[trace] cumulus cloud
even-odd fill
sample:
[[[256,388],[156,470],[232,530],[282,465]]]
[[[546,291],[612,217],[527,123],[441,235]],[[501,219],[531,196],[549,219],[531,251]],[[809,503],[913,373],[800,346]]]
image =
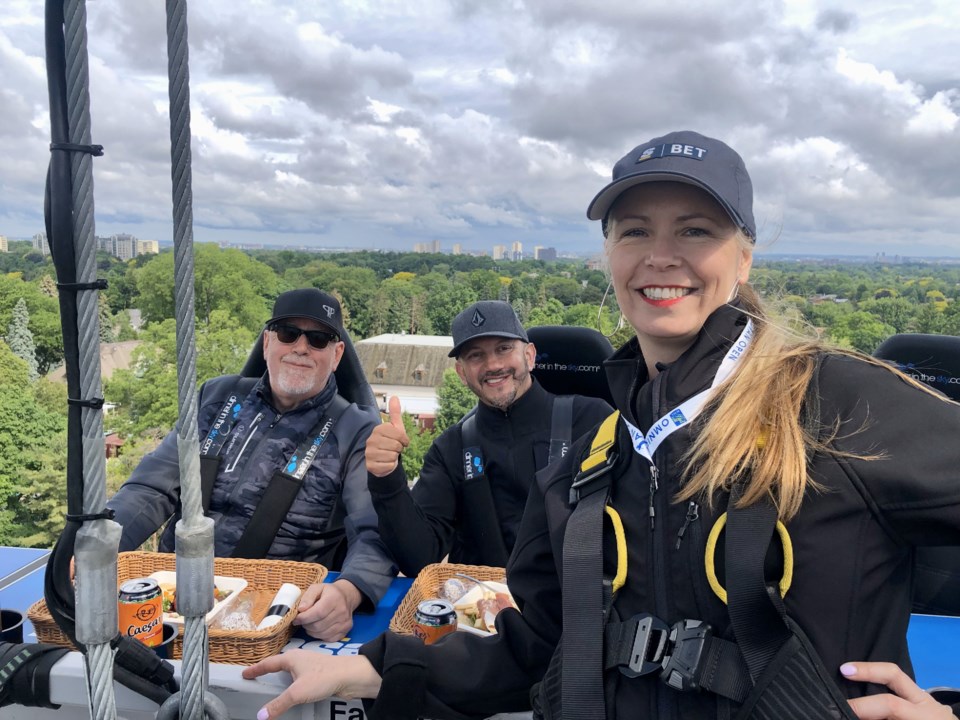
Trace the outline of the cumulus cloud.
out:
[[[783,252],[820,247],[836,253],[873,254],[873,245],[946,254],[956,237],[960,175],[956,171],[960,98],[955,75],[960,8],[945,0],[906,5],[889,1],[769,0],[620,3],[613,0],[335,0],[329,3],[283,0],[242,3],[208,0],[191,4],[189,22],[196,238],[202,240],[399,248],[432,238],[478,248],[510,240],[580,251],[594,242],[599,232],[584,219],[585,204],[606,181],[611,164],[630,147],[669,130],[688,128],[723,138],[742,153],[754,177],[758,219]],[[170,199],[166,21],[162,4],[99,0],[88,5],[93,136],[108,152],[94,162],[98,230],[169,239]],[[19,151],[1,159],[0,233],[16,237],[39,231],[48,138],[41,2],[9,0],[0,9],[0,98],[6,113],[0,136]]]

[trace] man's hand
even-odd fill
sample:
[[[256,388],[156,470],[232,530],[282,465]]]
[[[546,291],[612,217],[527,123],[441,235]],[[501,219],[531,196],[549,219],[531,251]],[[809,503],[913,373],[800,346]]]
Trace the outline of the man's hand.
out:
[[[410,441],[403,424],[401,406],[398,396],[392,396],[389,402],[389,422],[378,425],[372,432],[366,442],[365,457],[367,471],[377,477],[384,477],[395,470],[399,462],[399,457],[405,447],[409,446]]]
[[[293,650],[266,659],[242,671],[243,678],[250,680],[268,673],[288,671],[294,680],[280,695],[265,705],[257,714],[258,720],[267,720],[278,717],[295,705],[319,701],[334,695],[345,699],[360,698],[375,698],[379,692],[382,679],[366,657],[360,656],[334,656],[303,650]]]
[[[353,584],[346,580],[339,579],[331,583],[316,583],[307,588],[300,601],[297,615],[292,624],[302,626],[309,635],[324,641],[338,641],[345,637],[352,627],[352,613],[360,605],[362,598],[361,594]]]
[[[852,709],[861,720],[956,720],[950,707],[939,703],[926,692],[920,689],[912,679],[895,664],[883,662],[857,662],[841,665],[840,672],[848,679],[888,686],[893,693],[881,694],[852,699],[848,701]]]

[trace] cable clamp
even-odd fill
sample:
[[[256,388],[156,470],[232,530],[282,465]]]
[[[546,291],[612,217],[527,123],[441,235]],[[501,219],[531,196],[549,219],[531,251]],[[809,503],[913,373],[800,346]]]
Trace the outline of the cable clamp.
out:
[[[115,517],[115,510],[108,508],[99,513],[87,514],[67,514],[65,519],[69,522],[76,522],[80,523],[98,520],[113,520]]]
[[[97,144],[90,144],[90,145],[71,143],[50,143],[50,151],[58,150],[60,151],[85,153],[97,157],[104,155],[104,146]]]
[[[67,398],[68,405],[73,405],[95,409],[101,409],[105,403],[104,398],[83,399],[71,398]]]
[[[74,292],[92,290],[106,290],[108,287],[108,281],[105,279],[97,279],[96,281],[84,283],[56,283],[56,287],[60,290],[72,291]]]

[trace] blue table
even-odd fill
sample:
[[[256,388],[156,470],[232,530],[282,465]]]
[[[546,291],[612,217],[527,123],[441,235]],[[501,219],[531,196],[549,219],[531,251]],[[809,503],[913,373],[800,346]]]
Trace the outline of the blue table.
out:
[[[25,615],[29,607],[43,596],[45,567],[50,551],[41,549],[0,547],[0,607],[19,610]],[[35,642],[36,638],[33,627],[29,621],[25,621],[23,635],[25,642]]]
[[[413,582],[413,578],[396,578],[379,603],[373,613],[355,613],[354,624],[349,636],[338,642],[321,642],[309,636],[299,627],[290,641],[283,650],[300,648],[335,655],[356,655],[361,645],[383,633]],[[323,582],[332,582],[339,577],[339,573],[330,571]]]

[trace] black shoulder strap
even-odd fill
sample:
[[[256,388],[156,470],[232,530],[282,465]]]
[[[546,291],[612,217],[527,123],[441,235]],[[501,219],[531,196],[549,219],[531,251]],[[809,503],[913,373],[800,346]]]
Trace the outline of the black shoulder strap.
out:
[[[232,553],[232,557],[243,558],[264,558],[302,485],[303,478],[321,446],[340,417],[350,404],[339,395],[335,395],[329,407],[289,460],[285,468],[275,471],[256,508]]]
[[[548,464],[551,464],[563,457],[566,453],[572,440],[573,408],[574,396],[568,395],[564,396],[555,396],[553,404]]]
[[[464,533],[469,543],[473,543],[483,558],[484,564],[500,567],[504,567],[509,556],[502,534],[490,483],[485,471],[485,457],[476,420],[475,409],[460,423],[462,456],[463,481],[460,487],[460,505],[462,509]]]
[[[258,382],[260,378],[236,376],[226,376],[210,380],[201,387],[200,396],[200,403],[222,400],[223,405],[206,436],[200,443],[200,465],[202,509],[205,514],[209,513],[210,501],[220,462],[220,451],[234,425],[243,400]]]
[[[737,641],[754,683],[777,653],[794,634],[785,622],[785,610],[778,594],[768,589],[764,574],[765,557],[775,531],[778,517],[776,508],[768,498],[744,508],[737,507],[744,486],[738,485],[732,489],[729,503],[724,556],[728,589],[728,611]],[[817,355],[801,409],[801,423],[808,434],[818,436],[820,432],[819,374],[822,358]]]
[[[480,440],[479,432],[476,426],[476,407],[460,422],[461,443],[463,462],[464,480],[468,481],[485,474],[484,469],[485,460]]]

